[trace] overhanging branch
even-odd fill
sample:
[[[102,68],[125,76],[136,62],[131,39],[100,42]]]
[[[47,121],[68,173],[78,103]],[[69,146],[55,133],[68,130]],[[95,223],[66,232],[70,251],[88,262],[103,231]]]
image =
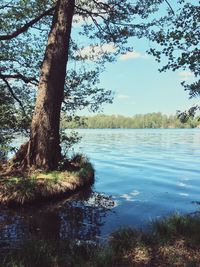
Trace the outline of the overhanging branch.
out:
[[[39,82],[35,77],[27,77],[21,74],[21,73],[18,73],[14,74],[0,74],[0,78],[3,79],[3,78],[6,79],[15,79],[22,80],[23,82],[28,84],[29,83],[30,83],[37,86]]]
[[[165,1],[169,7],[173,15],[175,15],[175,13],[172,7],[168,1],[169,0],[165,0]]]
[[[52,11],[54,11],[55,7],[53,7],[49,9],[34,19],[22,26],[22,27],[18,29],[14,32],[10,34],[4,35],[0,35],[0,39],[1,41],[6,40],[10,40],[25,32],[32,26],[42,19],[44,17],[51,14]]]
[[[0,78],[3,80],[7,87],[9,91],[12,96],[19,104],[22,110],[24,115],[26,116],[26,113],[23,105],[19,98],[16,96],[12,88],[7,80],[4,76],[0,74]]]

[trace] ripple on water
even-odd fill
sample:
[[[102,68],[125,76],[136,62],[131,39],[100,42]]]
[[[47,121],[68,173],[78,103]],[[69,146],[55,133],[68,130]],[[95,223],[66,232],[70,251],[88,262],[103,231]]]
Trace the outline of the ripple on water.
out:
[[[199,206],[194,203],[200,203],[200,173],[199,169],[200,149],[200,130],[194,129],[172,130],[153,130],[146,129],[142,130],[79,130],[83,137],[81,143],[76,146],[74,150],[78,152],[82,152],[88,156],[94,165],[96,170],[96,181],[93,189],[95,193],[91,191],[57,204],[51,204],[46,207],[40,209],[40,213],[37,209],[12,214],[5,211],[0,218],[0,239],[20,237],[25,233],[47,236],[52,232],[54,238],[67,237],[82,239],[95,239],[98,235],[103,237],[120,226],[127,225],[142,227],[146,227],[150,221],[170,214],[174,212],[187,213],[193,212],[197,210]],[[51,220],[51,227],[48,225]]]

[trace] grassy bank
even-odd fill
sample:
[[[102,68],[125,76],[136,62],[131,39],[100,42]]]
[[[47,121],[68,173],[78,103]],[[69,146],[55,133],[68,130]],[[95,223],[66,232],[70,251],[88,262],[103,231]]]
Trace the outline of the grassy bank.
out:
[[[18,247],[14,249],[8,249],[0,254],[0,266],[17,267],[40,267],[38,266],[49,267],[123,267],[135,266],[140,267],[167,267],[171,266],[182,267],[200,267],[200,216],[191,217],[175,215],[167,219],[153,223],[149,231],[145,232],[132,229],[122,229],[113,233],[106,244],[101,245],[85,242],[74,243],[71,241],[57,241],[31,240],[20,243]]]
[[[70,167],[68,171],[64,170],[60,171],[47,172],[47,173],[37,171],[31,174],[27,177],[14,176],[2,177],[0,175],[0,204],[5,205],[22,205],[49,199],[54,199],[73,192],[82,187],[87,185],[91,185],[94,181],[94,171],[93,167],[89,161],[84,157],[79,155],[72,159],[69,165]]]

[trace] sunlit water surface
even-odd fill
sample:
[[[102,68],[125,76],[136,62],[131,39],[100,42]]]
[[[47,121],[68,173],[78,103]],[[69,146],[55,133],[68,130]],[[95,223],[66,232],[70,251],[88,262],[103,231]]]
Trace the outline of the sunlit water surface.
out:
[[[67,199],[54,203],[43,204],[39,206],[13,210],[1,209],[0,222],[0,240],[2,245],[10,244],[27,236],[35,236],[43,238],[62,239],[67,238],[79,240],[104,240],[110,232],[122,226],[147,227],[150,221],[163,217],[176,212],[183,214],[193,213],[199,211],[200,191],[200,172],[199,168],[200,158],[200,129],[167,130],[163,129],[144,129],[142,130],[79,130],[83,137],[81,142],[74,148],[75,152],[80,152],[86,154],[95,167],[96,173],[96,181],[92,189],[85,190],[74,195]],[[18,137],[15,143],[19,144],[24,141]]]

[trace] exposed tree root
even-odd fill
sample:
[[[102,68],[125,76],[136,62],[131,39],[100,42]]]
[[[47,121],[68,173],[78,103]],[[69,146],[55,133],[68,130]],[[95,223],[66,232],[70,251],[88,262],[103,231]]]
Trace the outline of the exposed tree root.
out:
[[[27,165],[27,151],[29,143],[30,142],[26,142],[26,143],[21,145],[19,149],[16,153],[12,159],[5,162],[1,163],[0,168],[0,175],[1,177],[12,176],[19,176],[23,178],[23,177],[27,176],[27,174],[30,170],[30,169]]]
[[[33,159],[31,158],[30,151],[30,141],[27,142],[21,145],[19,149],[11,160],[0,162],[0,177],[4,177],[3,178],[16,176],[17,177],[25,178],[29,177],[33,173],[40,171],[47,172],[52,170],[44,167],[45,168],[38,168],[36,164],[33,164]],[[61,156],[60,159],[57,169],[52,169],[58,171],[76,171],[80,169],[80,163],[81,165],[84,158],[82,155],[77,154],[77,155],[72,158],[71,160],[66,158],[66,157]]]
[[[24,172],[24,170],[10,167],[3,172],[1,170],[0,177],[0,204],[5,205],[21,205],[35,202],[43,200],[54,199],[58,197],[62,197],[68,193],[72,193],[81,187],[91,185],[94,181],[94,169],[91,163],[85,157],[78,155],[71,160],[65,162],[67,165],[64,164],[59,170],[53,171],[45,172],[41,170],[32,170],[28,172]],[[68,166],[68,170],[64,169]]]

